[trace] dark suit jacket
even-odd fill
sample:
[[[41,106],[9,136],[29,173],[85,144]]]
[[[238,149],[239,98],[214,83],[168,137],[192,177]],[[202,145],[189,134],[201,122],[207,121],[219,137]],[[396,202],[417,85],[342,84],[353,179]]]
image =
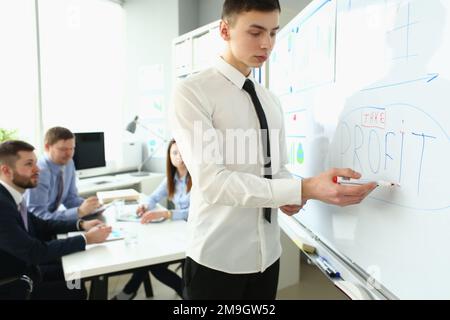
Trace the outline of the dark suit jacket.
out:
[[[25,274],[29,276],[35,280],[39,280],[38,265],[56,260],[67,254],[85,250],[85,241],[83,237],[79,236],[61,240],[50,240],[55,235],[59,233],[65,233],[76,230],[76,221],[71,221],[43,220],[28,212],[28,233],[25,227],[22,218],[15,202],[12,196],[4,186],[0,184],[0,279],[18,276]]]

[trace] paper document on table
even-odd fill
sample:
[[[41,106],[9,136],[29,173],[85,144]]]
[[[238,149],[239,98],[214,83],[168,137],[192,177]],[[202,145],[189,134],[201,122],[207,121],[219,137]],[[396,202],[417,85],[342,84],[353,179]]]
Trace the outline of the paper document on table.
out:
[[[138,201],[140,196],[138,192],[136,190],[132,189],[121,189],[123,190],[101,191],[97,192],[97,197],[100,203],[105,204],[109,203],[115,200],[134,201]]]

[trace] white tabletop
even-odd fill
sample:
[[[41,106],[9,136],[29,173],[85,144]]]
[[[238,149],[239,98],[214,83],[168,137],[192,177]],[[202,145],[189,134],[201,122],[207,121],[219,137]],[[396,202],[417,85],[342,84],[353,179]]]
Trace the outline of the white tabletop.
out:
[[[85,251],[72,254],[63,257],[62,262],[66,281],[78,279],[131,269],[139,267],[182,259],[185,257],[187,234],[187,224],[184,220],[178,221],[172,221],[168,220],[160,223],[150,223],[145,225],[135,222],[117,222],[115,219],[115,209],[112,205],[102,214],[105,216],[107,224],[112,225],[114,230],[119,229],[125,233],[129,230],[134,228],[137,234],[137,244],[127,245],[125,240],[117,240],[94,245],[88,245]],[[60,239],[65,236],[59,236]]]

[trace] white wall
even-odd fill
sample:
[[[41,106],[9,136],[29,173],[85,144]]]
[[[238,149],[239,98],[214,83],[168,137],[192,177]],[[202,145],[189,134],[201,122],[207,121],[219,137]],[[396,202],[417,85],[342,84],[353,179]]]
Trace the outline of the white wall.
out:
[[[282,9],[280,20],[280,24],[282,27],[284,26],[291,20],[313,0],[280,0],[281,9]]]
[[[220,17],[222,9],[223,0],[198,0],[199,8],[198,24],[199,27],[205,25],[214,21],[220,19]]]
[[[184,34],[189,32],[199,27],[199,0],[179,0],[179,35]]]
[[[126,14],[126,60],[127,66],[126,85],[123,128],[137,114],[142,113],[142,101],[144,96],[148,94],[142,84],[142,72],[147,67],[159,64],[162,64],[164,69],[164,107],[166,112],[170,101],[172,85],[172,39],[178,36],[179,32],[179,13],[178,0],[151,1],[145,0],[126,0],[124,7]],[[124,136],[125,140],[132,140],[141,139],[145,141],[148,134],[144,129],[138,129],[134,137],[124,130]],[[164,171],[164,159],[151,160],[147,170]],[[165,145],[161,148],[165,149]]]
[[[172,88],[172,39],[176,37],[220,18],[223,0],[166,0],[162,1],[144,0],[127,0],[124,5],[126,24],[126,65],[127,63],[123,119],[123,128],[134,116],[142,111],[142,87],[139,82],[139,74],[142,69],[149,66],[160,64],[164,65],[164,106],[166,111],[169,106]],[[310,2],[309,0],[280,0],[282,8],[281,25],[285,24]],[[123,131],[124,141],[146,140],[148,133],[143,129],[139,129],[135,136]],[[163,172],[165,163],[163,159],[151,160],[145,169],[149,170]]]
[[[199,4],[199,14],[198,21],[200,26],[207,24],[216,20],[220,19],[222,8],[223,0],[198,0]],[[284,26],[303,9],[308,4],[312,1],[310,0],[280,0],[280,3],[282,11],[280,19],[280,25]]]

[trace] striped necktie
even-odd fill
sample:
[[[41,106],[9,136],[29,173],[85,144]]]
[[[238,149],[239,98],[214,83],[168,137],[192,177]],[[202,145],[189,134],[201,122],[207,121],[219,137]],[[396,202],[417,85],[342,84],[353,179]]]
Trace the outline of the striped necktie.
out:
[[[20,203],[18,208],[22,219],[26,230],[28,231],[28,229],[27,208],[26,203],[24,198],[21,203]]]

